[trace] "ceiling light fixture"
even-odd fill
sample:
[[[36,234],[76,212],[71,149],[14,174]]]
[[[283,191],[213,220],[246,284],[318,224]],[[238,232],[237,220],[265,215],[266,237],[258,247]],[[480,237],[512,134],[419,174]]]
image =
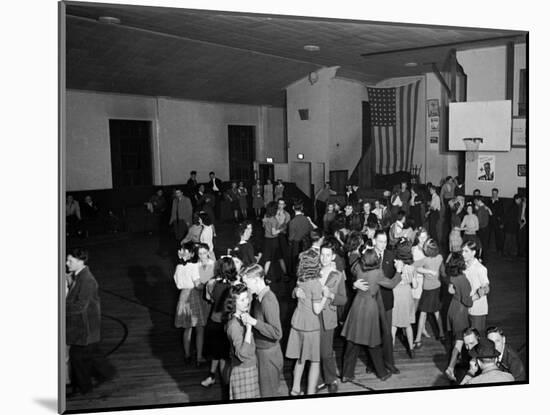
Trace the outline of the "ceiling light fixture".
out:
[[[414,62],[407,62],[409,63],[405,63],[404,66],[407,67],[417,67],[418,65],[418,63]]]
[[[320,51],[320,47],[315,45],[305,45],[304,48],[307,51],[311,52],[315,52]]]
[[[100,16],[98,19],[99,22],[109,24],[120,24],[121,22],[119,18],[108,16]]]

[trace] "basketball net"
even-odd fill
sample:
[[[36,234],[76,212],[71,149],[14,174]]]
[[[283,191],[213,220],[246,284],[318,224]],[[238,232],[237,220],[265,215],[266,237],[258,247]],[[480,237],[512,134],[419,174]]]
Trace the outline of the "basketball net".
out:
[[[465,145],[466,149],[466,160],[470,162],[475,161],[478,150],[479,150],[480,140],[476,139],[466,138],[463,141]]]

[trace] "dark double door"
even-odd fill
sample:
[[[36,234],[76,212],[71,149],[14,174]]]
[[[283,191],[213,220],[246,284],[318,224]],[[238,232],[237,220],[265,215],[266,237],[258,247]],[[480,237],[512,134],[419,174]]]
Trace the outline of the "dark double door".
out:
[[[109,124],[112,174],[113,189],[121,188],[152,185],[152,166],[151,125],[151,121],[131,120],[122,120],[110,119]]]
[[[255,126],[229,125],[228,130],[229,167],[230,181],[242,181],[246,184],[252,184],[254,180],[254,168],[253,164],[255,159]]]

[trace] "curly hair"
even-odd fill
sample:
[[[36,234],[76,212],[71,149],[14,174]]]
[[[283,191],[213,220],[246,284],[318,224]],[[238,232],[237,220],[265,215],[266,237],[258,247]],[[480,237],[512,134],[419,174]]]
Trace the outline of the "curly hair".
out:
[[[348,236],[344,247],[344,251],[347,253],[354,251],[364,244],[364,242],[363,237],[361,233],[357,231],[352,231]]]
[[[246,293],[248,290],[245,284],[240,283],[230,287],[226,298],[224,304],[224,310],[222,320],[226,322],[230,320],[236,310],[236,300],[242,293]]]
[[[215,269],[215,278],[222,281],[227,282],[233,282],[237,280],[237,270],[234,262],[232,258],[227,256],[223,256],[216,262]]]
[[[466,268],[465,262],[461,252],[452,252],[451,256],[445,265],[445,273],[450,277],[455,277],[463,273]]]
[[[374,249],[367,249],[364,253],[360,259],[358,263],[360,267],[360,269],[364,272],[375,269],[379,268],[379,257]]]

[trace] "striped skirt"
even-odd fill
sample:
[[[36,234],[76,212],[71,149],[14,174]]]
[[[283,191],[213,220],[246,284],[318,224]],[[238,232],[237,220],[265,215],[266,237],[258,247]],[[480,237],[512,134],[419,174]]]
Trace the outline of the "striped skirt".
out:
[[[229,385],[230,391],[230,400],[243,399],[260,398],[259,380],[257,367],[256,365],[246,368],[236,367],[232,368]]]

